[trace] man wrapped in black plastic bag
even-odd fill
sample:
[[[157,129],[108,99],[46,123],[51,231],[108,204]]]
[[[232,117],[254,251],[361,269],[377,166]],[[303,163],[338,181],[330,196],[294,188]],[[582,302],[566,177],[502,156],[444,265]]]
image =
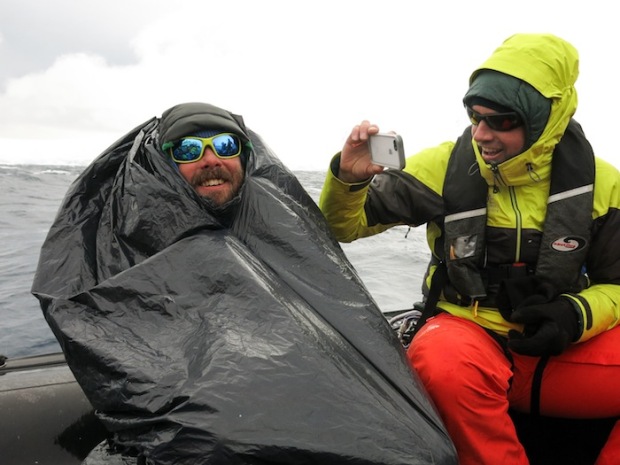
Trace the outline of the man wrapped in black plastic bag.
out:
[[[241,117],[207,104],[189,103],[176,106],[131,131],[99,156],[71,186],[43,245],[33,289],[77,379],[110,434],[110,445],[125,457],[139,457],[139,462],[158,464],[456,464],[454,448],[417,378],[409,370],[399,341],[330,232],[319,210],[295,178],[255,133],[246,128]]]

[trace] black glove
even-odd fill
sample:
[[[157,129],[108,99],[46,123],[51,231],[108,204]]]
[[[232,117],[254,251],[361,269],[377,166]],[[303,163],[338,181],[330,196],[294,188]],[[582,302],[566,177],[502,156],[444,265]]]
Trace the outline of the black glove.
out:
[[[519,354],[533,356],[558,355],[563,352],[570,343],[578,339],[580,331],[580,316],[571,302],[566,298],[561,297],[548,303],[520,306],[512,312],[510,318],[511,322],[525,324],[523,333],[510,329],[508,347]]]
[[[511,316],[514,310],[520,307],[539,305],[552,302],[556,299],[557,294],[550,284],[536,276],[529,276],[525,277],[507,279],[500,282],[498,293],[496,297],[496,303],[501,315],[508,321],[511,321]]]

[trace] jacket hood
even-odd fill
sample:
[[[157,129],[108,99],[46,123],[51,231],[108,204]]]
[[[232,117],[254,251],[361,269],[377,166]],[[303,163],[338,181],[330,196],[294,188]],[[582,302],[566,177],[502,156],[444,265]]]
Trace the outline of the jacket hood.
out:
[[[498,165],[499,174],[505,183],[515,185],[531,182],[530,170],[535,170],[537,178],[546,178],[550,175],[552,154],[555,147],[563,135],[577,108],[577,93],[574,85],[578,77],[579,59],[577,50],[568,42],[552,34],[515,34],[504,41],[482,65],[473,72],[470,78],[470,85],[475,80],[478,74],[485,70],[491,70],[506,74],[523,80],[551,101],[551,109],[547,123],[539,138],[523,153]],[[477,144],[473,142],[475,153],[483,175],[487,181],[493,181],[494,175],[490,168],[480,155]]]

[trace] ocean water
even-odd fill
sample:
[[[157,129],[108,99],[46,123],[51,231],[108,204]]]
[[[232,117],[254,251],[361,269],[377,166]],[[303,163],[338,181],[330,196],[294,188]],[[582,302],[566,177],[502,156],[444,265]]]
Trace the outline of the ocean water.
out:
[[[76,166],[0,165],[0,317],[0,355],[15,357],[46,353],[61,350],[43,317],[37,300],[30,292],[41,246],[54,219],[61,201],[70,185],[85,167]],[[429,255],[423,228],[397,227],[378,235],[341,246],[383,312],[410,308],[413,303],[421,299],[421,283]],[[324,172],[314,171],[301,171],[295,173],[312,198],[317,202],[324,179]]]

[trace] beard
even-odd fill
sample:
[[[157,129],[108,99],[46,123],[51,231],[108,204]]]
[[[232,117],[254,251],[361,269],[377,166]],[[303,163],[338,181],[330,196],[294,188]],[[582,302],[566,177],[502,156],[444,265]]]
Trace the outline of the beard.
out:
[[[217,166],[215,167],[202,169],[193,176],[191,183],[197,193],[203,197],[209,199],[214,206],[219,207],[224,205],[232,200],[238,193],[244,178],[243,170],[232,172]]]

